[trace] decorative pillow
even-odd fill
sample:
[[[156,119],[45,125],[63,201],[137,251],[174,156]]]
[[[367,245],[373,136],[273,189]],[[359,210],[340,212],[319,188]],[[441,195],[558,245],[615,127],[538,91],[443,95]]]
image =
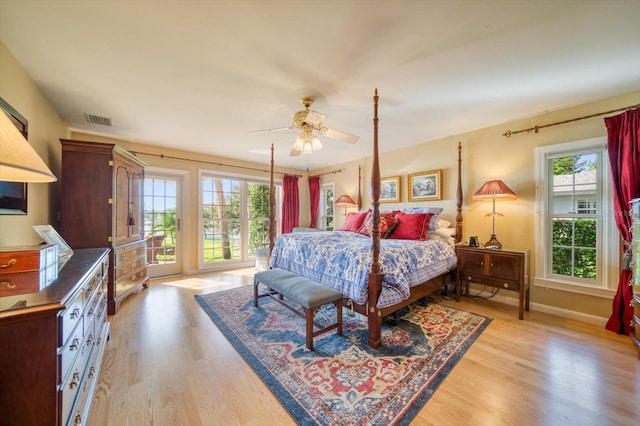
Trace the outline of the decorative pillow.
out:
[[[403,213],[434,213],[429,223],[429,231],[435,231],[437,228],[437,223],[439,216],[442,212],[444,208],[434,207],[410,207],[402,210]]]
[[[352,212],[348,213],[346,220],[340,230],[343,231],[358,232],[362,226],[365,220],[369,213],[368,210],[364,212]]]
[[[388,215],[387,214],[383,215],[381,213],[379,225],[380,237],[382,239],[390,238],[389,237],[394,230],[398,223],[398,219],[394,216]],[[362,227],[358,232],[363,235],[370,236],[373,226],[373,218],[370,212]]]
[[[398,223],[390,237],[392,239],[421,240],[426,240],[429,224],[435,214],[431,213],[400,213],[396,215]]]

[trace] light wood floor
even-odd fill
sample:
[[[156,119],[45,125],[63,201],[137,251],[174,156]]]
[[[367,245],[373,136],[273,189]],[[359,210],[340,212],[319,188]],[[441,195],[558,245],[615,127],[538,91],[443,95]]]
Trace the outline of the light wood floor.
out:
[[[518,321],[516,307],[492,301],[466,298],[459,302],[443,300],[448,304],[491,317],[493,321],[443,382],[412,423],[417,425],[640,425],[640,364],[629,337],[616,335],[599,327],[536,312],[525,313],[525,321]],[[195,301],[193,295],[252,284],[253,268],[197,276],[152,280],[150,288],[128,298],[122,305],[118,314],[110,317],[112,327],[89,425],[286,425],[295,424],[289,415],[258,377],[235,351]]]

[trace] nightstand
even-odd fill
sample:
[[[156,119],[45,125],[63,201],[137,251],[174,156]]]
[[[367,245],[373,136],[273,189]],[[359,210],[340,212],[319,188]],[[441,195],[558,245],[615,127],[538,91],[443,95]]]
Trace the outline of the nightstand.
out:
[[[529,270],[529,251],[494,250],[466,247],[457,247],[456,250],[458,259],[456,289],[456,298],[459,299],[463,280],[466,284],[465,295],[469,295],[469,282],[519,292],[519,319],[523,320],[523,310],[529,311],[529,284],[528,280]]]

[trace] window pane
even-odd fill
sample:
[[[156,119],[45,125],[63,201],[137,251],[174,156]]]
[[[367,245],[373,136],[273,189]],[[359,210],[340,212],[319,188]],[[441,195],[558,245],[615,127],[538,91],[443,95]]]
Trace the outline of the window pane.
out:
[[[596,250],[599,221],[597,198],[601,196],[598,186],[598,169],[601,156],[598,152],[582,153],[549,159],[550,195],[549,203],[552,211],[551,216],[551,273],[565,276],[591,280],[597,280]]]

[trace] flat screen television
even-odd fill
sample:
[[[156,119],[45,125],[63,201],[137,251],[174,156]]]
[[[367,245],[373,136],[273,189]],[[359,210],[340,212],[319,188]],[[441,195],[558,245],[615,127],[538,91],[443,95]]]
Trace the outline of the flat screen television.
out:
[[[7,215],[27,215],[27,183],[17,182],[8,182],[0,181],[0,214]],[[5,112],[24,136],[28,140],[28,121],[20,114],[10,106],[7,102],[0,98],[0,108]]]

